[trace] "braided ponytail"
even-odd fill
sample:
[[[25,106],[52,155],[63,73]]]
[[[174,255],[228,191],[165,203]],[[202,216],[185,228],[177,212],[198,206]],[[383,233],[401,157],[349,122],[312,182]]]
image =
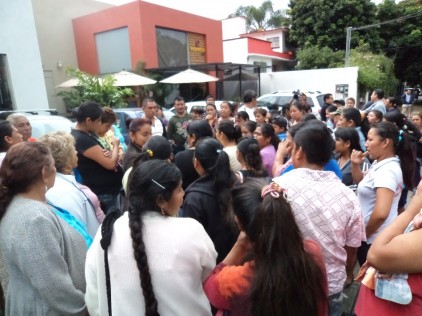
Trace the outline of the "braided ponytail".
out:
[[[158,303],[154,293],[150,271],[146,251],[146,246],[143,239],[143,223],[142,216],[147,212],[161,212],[160,208],[157,204],[157,200],[162,199],[168,202],[172,197],[173,192],[181,183],[181,174],[177,167],[170,163],[159,159],[152,159],[144,162],[135,164],[131,173],[128,184],[128,209],[129,225],[134,253],[134,256],[140,276],[141,286],[145,303],[145,316],[158,316]]]
[[[140,275],[142,289],[145,302],[145,316],[159,316],[157,300],[156,300],[153,289],[151,279],[148,263],[145,245],[143,239],[142,232],[143,224],[142,220],[141,215],[136,212],[130,205],[128,210],[129,220],[129,225],[131,233],[132,243],[134,251],[134,255]]]

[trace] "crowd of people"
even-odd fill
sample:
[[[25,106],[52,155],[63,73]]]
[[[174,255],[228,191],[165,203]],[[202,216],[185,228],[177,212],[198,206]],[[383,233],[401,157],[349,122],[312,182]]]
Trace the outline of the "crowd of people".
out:
[[[174,99],[175,115],[166,123],[155,111],[160,109],[152,98],[145,98],[143,105],[144,117],[126,121],[129,133],[127,146],[115,125],[116,116],[112,109],[93,102],[85,102],[73,111],[76,122],[70,133],[63,131],[49,133],[36,140],[31,137],[31,126],[23,114],[13,114],[0,123],[0,257],[1,305],[7,315],[341,315],[343,293],[356,279],[363,280],[355,309],[356,315],[416,315],[422,312],[422,259],[418,254],[422,220],[422,185],[418,185],[420,178],[422,115],[415,112],[401,114],[395,97],[385,98],[382,90],[375,89],[367,109],[357,109],[353,97],[344,102],[327,93],[317,120],[303,94],[297,95],[288,105],[273,104],[267,109],[257,107],[257,94],[251,90],[245,91],[242,107],[224,100],[218,110],[212,97],[208,97],[204,113],[195,108],[187,114],[184,97]],[[359,275],[353,275],[357,263],[361,268]]]

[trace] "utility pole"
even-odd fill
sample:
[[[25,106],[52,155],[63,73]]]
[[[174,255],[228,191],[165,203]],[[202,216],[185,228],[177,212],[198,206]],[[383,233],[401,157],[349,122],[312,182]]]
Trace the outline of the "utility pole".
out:
[[[351,33],[353,28],[351,27],[347,27],[346,30],[346,44],[345,61],[345,67],[349,67],[350,49],[351,37]]]
[[[347,27],[346,30],[346,44],[345,63],[345,67],[349,67],[350,50],[351,36],[351,32],[357,30],[370,29],[368,28],[378,27],[382,24],[380,23],[376,23],[378,24],[374,24],[360,27]]]
[[[417,11],[419,12],[412,13],[405,16],[399,17],[395,19],[382,22],[365,26],[359,27],[347,27],[346,30],[346,44],[345,63],[345,67],[348,67],[349,65],[350,52],[351,32],[356,30],[360,30],[367,29],[375,27],[380,27],[381,25],[388,24],[399,23],[407,19],[417,17],[421,15],[422,15],[422,11]]]

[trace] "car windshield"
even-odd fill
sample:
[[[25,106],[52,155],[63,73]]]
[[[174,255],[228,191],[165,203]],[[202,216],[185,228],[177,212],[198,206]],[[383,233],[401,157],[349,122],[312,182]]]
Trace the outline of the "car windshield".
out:
[[[47,133],[54,131],[65,131],[70,132],[72,123],[70,121],[66,120],[33,120],[29,119],[32,127],[32,137],[37,138],[38,138]]]
[[[284,96],[276,95],[272,95],[262,98],[259,99],[261,100],[257,100],[257,105],[260,107],[267,107],[272,104],[277,104],[280,106],[291,102],[293,98],[293,95]],[[310,106],[314,106],[314,103],[311,97],[307,97],[307,101]]]

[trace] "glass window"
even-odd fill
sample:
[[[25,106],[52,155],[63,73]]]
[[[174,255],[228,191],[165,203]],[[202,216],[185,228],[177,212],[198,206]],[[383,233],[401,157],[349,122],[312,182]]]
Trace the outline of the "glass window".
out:
[[[178,31],[156,27],[156,31],[157,49],[159,67],[167,67],[187,65],[188,63],[187,33],[185,32]]]
[[[0,54],[0,110],[9,110],[13,109],[12,101],[10,91],[9,83],[7,73],[8,73],[7,64],[7,56],[4,54]]]
[[[260,66],[260,71],[259,71],[260,73],[264,73],[267,72],[267,63],[265,62],[254,61],[253,64],[259,66]],[[254,73],[258,73],[258,70],[256,67],[254,70]]]
[[[128,29],[128,27],[121,28],[112,30],[95,34],[95,38],[99,65],[99,69],[101,74],[120,72],[124,69],[128,70],[132,69]]]
[[[274,37],[270,38],[266,38],[268,39],[266,40],[271,42],[271,48],[280,48],[279,37]]]

